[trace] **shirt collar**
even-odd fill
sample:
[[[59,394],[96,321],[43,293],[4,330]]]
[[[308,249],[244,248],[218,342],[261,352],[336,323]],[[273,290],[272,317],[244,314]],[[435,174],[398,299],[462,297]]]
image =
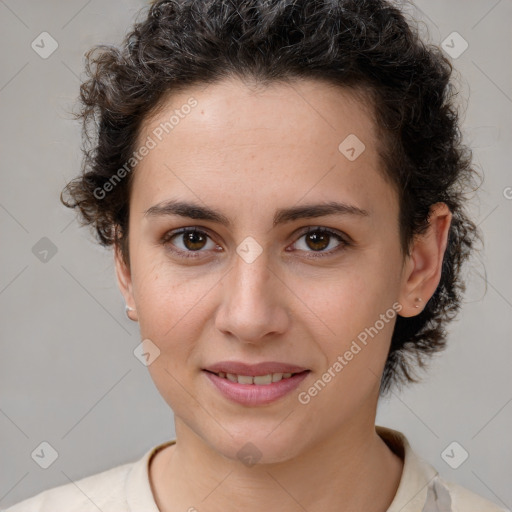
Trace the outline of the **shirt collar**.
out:
[[[134,463],[127,477],[125,490],[128,509],[132,512],[160,512],[156,504],[149,477],[149,464],[151,459],[158,451],[176,443],[176,439],[166,442],[155,447],[146,452],[142,458]]]
[[[377,433],[391,449],[395,453],[404,461],[402,473],[398,488],[394,498],[386,512],[452,512],[450,493],[441,481],[437,470],[426,461],[420,458],[412,449],[407,439],[403,433],[386,427],[376,426]]]
[[[438,498],[446,490],[439,480],[437,471],[428,463],[419,457],[413,452],[407,439],[401,432],[385,427],[376,425],[376,431],[393,452],[397,454],[404,462],[400,483],[394,498],[386,512],[443,512],[450,512],[451,508],[449,503],[438,509],[436,504]],[[131,512],[138,512],[142,509],[146,512],[160,512],[156,504],[149,479],[149,464],[151,459],[158,451],[176,443],[176,438],[150,449],[141,459],[134,463],[127,477],[125,490],[128,507]],[[430,501],[434,505],[429,505]]]

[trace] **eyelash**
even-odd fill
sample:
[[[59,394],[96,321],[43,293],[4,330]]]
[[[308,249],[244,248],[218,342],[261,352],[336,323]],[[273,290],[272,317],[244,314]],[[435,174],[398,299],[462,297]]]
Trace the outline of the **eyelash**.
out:
[[[326,234],[335,238],[342,243],[337,247],[328,251],[323,252],[319,251],[305,251],[311,255],[307,258],[321,258],[330,256],[343,250],[351,245],[345,237],[333,230],[321,227],[312,227],[302,232],[297,240],[309,234],[314,233]],[[187,227],[165,233],[161,240],[162,245],[168,247],[172,247],[171,240],[178,235],[190,233],[197,233],[205,235],[211,239],[207,232],[196,228]],[[202,250],[194,251],[186,251],[170,248],[172,252],[179,255],[179,257],[190,258],[196,258],[201,257],[199,253],[206,252]]]

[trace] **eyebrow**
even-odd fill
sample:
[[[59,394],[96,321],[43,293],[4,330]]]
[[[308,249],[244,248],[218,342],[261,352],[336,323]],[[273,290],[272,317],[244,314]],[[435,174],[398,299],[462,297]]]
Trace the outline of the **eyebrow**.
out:
[[[355,206],[340,202],[328,202],[317,204],[309,204],[287,208],[277,210],[274,216],[273,225],[274,227],[280,224],[288,223],[299,219],[303,219],[334,215],[347,215],[363,217],[370,215],[368,211]],[[144,213],[145,216],[170,216],[174,215],[199,220],[206,220],[218,223],[231,228],[231,222],[225,215],[208,207],[193,203],[175,200],[169,200],[157,204],[147,209]]]

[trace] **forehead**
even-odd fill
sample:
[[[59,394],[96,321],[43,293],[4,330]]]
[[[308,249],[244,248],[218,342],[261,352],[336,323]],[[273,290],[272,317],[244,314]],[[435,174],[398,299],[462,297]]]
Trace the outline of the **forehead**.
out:
[[[259,142],[265,141],[263,131],[268,133],[267,142],[275,144],[296,141],[322,139],[330,132],[329,143],[354,133],[371,144],[378,140],[372,116],[372,104],[362,91],[344,88],[319,80],[298,80],[291,82],[273,82],[266,85],[248,83],[235,78],[230,78],[211,84],[200,84],[176,93],[166,93],[159,103],[158,109],[144,120],[139,135],[139,144],[145,135],[152,133],[160,140],[171,133],[176,137],[188,137],[192,131],[205,142],[210,142],[214,145],[231,140],[237,144],[257,137]],[[273,138],[278,131],[279,140]]]
[[[213,84],[195,86],[178,93],[168,94],[158,110],[144,122],[139,133],[138,148],[152,140],[152,148],[136,167],[133,186],[141,206],[165,200],[170,196],[183,195],[193,198],[224,199],[231,198],[229,190],[236,190],[237,206],[250,205],[252,200],[277,202],[284,196],[294,202],[307,195],[314,194],[316,200],[338,189],[341,201],[350,197],[368,205],[376,195],[384,196],[382,188],[390,188],[382,176],[376,129],[370,110],[371,106],[352,91],[319,81],[307,80],[253,87],[234,78]]]

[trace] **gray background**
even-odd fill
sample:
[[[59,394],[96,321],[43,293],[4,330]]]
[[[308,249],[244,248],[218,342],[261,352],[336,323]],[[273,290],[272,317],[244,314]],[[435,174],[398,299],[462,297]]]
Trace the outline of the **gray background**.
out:
[[[0,392],[0,507],[5,507],[39,492],[136,459],[153,446],[174,436],[172,413],[155,388],[146,369],[132,353],[140,342],[137,327],[125,317],[121,296],[115,282],[111,253],[97,246],[87,228],[79,229],[72,212],[59,204],[59,193],[66,182],[80,170],[80,127],[69,115],[77,95],[85,50],[98,43],[119,43],[145,1],[139,0],[78,0],[58,1],[0,0],[0,32],[2,63],[0,71],[1,139],[0,210],[1,240],[0,290],[1,349]],[[461,102],[468,100],[462,127],[485,180],[470,209],[485,234],[485,247],[467,270],[468,290],[463,311],[450,328],[449,348],[434,360],[424,381],[380,403],[376,422],[405,432],[416,452],[433,464],[443,477],[459,483],[504,506],[512,509],[512,444],[509,438],[512,424],[512,393],[510,365],[512,352],[512,276],[509,268],[512,258],[512,174],[510,170],[512,137],[511,0],[418,0],[412,11],[431,41],[438,45],[456,30],[470,44],[467,50],[453,61],[458,72]],[[58,459],[47,469],[42,469],[30,455],[45,440],[58,451]],[[60,45],[48,59],[42,59],[31,47],[31,43],[46,30]],[[453,470],[440,455],[455,440],[470,454],[468,460]],[[41,262],[32,249],[45,236],[58,251]]]

